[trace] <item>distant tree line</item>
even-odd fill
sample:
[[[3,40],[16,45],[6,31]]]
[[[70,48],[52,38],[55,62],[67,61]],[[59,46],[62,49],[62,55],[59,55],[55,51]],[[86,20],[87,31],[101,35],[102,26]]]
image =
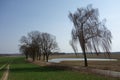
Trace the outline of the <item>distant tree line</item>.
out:
[[[33,61],[37,60],[41,60],[41,56],[43,60],[48,62],[49,55],[53,54],[54,52],[58,51],[59,47],[58,49],[58,45],[56,41],[56,37],[48,33],[41,32],[37,31],[33,31],[31,32],[30,32],[26,35],[28,36],[22,36],[20,40],[20,44],[21,42],[20,47],[21,48],[19,48],[21,53],[25,54],[27,60],[29,56],[31,58],[32,58]]]

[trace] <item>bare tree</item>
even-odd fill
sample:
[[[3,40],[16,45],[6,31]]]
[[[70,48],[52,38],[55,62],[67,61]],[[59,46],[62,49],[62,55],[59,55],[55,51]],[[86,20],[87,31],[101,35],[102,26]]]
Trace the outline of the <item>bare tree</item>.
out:
[[[28,56],[32,57],[33,61],[38,57],[40,57],[41,53],[40,53],[40,43],[41,43],[41,37],[40,37],[41,36],[41,33],[39,31],[32,31],[32,32],[28,33],[28,35],[26,36],[21,37],[20,42],[21,42],[21,45],[20,45],[20,51],[22,51],[26,55],[27,58]],[[29,53],[29,55],[28,54]],[[27,55],[26,55],[27,54]]]
[[[38,31],[33,31],[29,33],[28,32],[28,37],[30,41],[30,45],[32,52],[33,62],[35,59],[39,59],[37,58],[41,56],[40,48],[41,42],[41,33]]]
[[[46,56],[46,61],[48,62],[49,55],[53,53],[57,50],[58,50],[58,46],[56,41],[55,36],[52,35],[47,33],[42,33],[42,43],[43,51],[44,55],[43,53],[44,57],[43,55],[44,59]]]
[[[35,59],[40,60],[41,59],[41,55],[43,55],[43,59],[45,60],[45,58],[47,62],[48,61],[49,55],[56,51],[58,48],[57,42],[56,41],[55,36],[52,35],[48,33],[41,33],[38,31],[33,31],[29,33],[28,34],[27,36],[23,36],[20,40],[21,44],[20,47],[20,51],[24,54],[25,54],[27,60],[28,56],[30,56],[33,60],[34,62]]]
[[[29,53],[29,41],[27,37],[26,36],[22,36],[20,40],[20,44],[21,43],[19,46],[21,47],[19,49],[22,54],[25,54],[26,58],[27,59],[28,59]]]
[[[85,8],[78,8],[76,12],[72,14],[73,13],[69,13],[69,17],[72,22],[73,22],[74,26],[74,28],[72,30],[72,38],[75,42],[76,41],[78,40],[80,44],[81,48],[83,52],[85,64],[85,66],[88,66],[87,61],[87,59],[86,52],[96,52],[98,54],[100,52],[105,52],[109,54],[111,47],[111,42],[112,44],[111,37],[112,39],[111,32],[106,28],[105,24],[105,20],[101,21],[99,20],[99,16],[98,16],[99,14],[98,9],[96,9],[92,8],[92,5],[89,5]]]
[[[28,47],[27,49],[26,45],[21,45],[20,47],[20,51],[23,55],[24,53],[26,57],[26,59],[28,59],[28,55],[29,55],[27,51],[28,51]]]

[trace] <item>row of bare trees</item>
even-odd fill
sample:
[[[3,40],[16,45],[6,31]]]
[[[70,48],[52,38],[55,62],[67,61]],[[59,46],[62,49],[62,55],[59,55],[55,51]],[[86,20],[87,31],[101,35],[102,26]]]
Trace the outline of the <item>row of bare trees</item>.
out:
[[[69,17],[70,19],[73,23],[74,27],[71,32],[72,34],[72,40],[70,41],[70,45],[71,45],[75,53],[77,54],[78,50],[76,44],[77,46],[77,42],[79,42],[81,49],[83,53],[84,57],[85,66],[88,66],[87,62],[87,58],[86,53],[94,53],[99,54],[100,52],[104,52],[109,54],[110,53],[111,45],[112,41],[111,40],[112,36],[110,30],[109,31],[105,25],[105,18],[102,22],[101,20],[100,22],[98,9],[96,9],[92,8],[92,5],[89,5],[85,8],[78,8],[76,12],[74,13],[69,13]],[[43,56],[43,60],[49,61],[48,60],[49,55],[56,51],[58,48],[58,46],[55,39],[55,36],[52,35],[47,33],[41,33],[37,31],[29,32],[27,36],[23,36],[20,41],[21,41],[20,50],[20,51],[26,55],[26,58],[28,58],[28,56],[32,57],[33,61],[36,59],[40,60],[41,58],[41,56]]]
[[[32,61],[39,60],[40,60],[42,56],[42,59],[48,62],[49,55],[50,55],[55,52],[59,49],[57,44],[55,36],[52,35],[48,33],[42,33],[38,31],[33,31],[29,33],[28,32],[27,36],[22,36],[20,40],[20,44],[21,42],[20,47],[20,53],[21,51],[24,55],[25,54],[27,60],[29,56],[30,57],[34,60]]]

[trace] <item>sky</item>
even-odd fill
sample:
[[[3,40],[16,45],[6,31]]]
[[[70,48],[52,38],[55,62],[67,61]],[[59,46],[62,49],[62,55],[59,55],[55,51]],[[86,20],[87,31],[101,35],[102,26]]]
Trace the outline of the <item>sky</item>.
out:
[[[120,48],[120,19],[120,0],[0,0],[0,53],[19,53],[19,49],[20,39],[22,36],[27,35],[28,32],[35,31],[46,32],[51,34],[55,36],[59,46],[60,50],[60,52],[74,52],[69,44],[69,40],[71,39],[71,29],[74,27],[72,23],[68,17],[69,13],[70,12],[74,13],[77,9],[78,8],[85,7],[89,4],[92,4],[93,8],[98,8],[99,10],[99,16],[100,20],[104,19],[105,17],[106,21],[107,19],[106,26],[112,33],[113,38],[112,39],[112,47],[111,51],[114,52],[118,52]],[[81,52],[80,46],[79,48],[79,52]]]

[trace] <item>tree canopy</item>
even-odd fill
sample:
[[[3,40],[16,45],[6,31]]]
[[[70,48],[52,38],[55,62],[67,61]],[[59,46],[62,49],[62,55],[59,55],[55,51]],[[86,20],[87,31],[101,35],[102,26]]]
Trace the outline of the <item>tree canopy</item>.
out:
[[[48,33],[42,33],[38,31],[33,31],[27,34],[29,35],[26,36],[22,36],[20,40],[21,44],[20,45],[20,51],[27,56],[25,57],[28,58],[28,56],[32,57],[33,61],[36,59],[40,59],[42,54],[43,56],[44,61],[46,59],[47,62],[48,60],[49,55],[57,51],[58,49],[58,44],[57,44],[55,36],[52,35]]]

